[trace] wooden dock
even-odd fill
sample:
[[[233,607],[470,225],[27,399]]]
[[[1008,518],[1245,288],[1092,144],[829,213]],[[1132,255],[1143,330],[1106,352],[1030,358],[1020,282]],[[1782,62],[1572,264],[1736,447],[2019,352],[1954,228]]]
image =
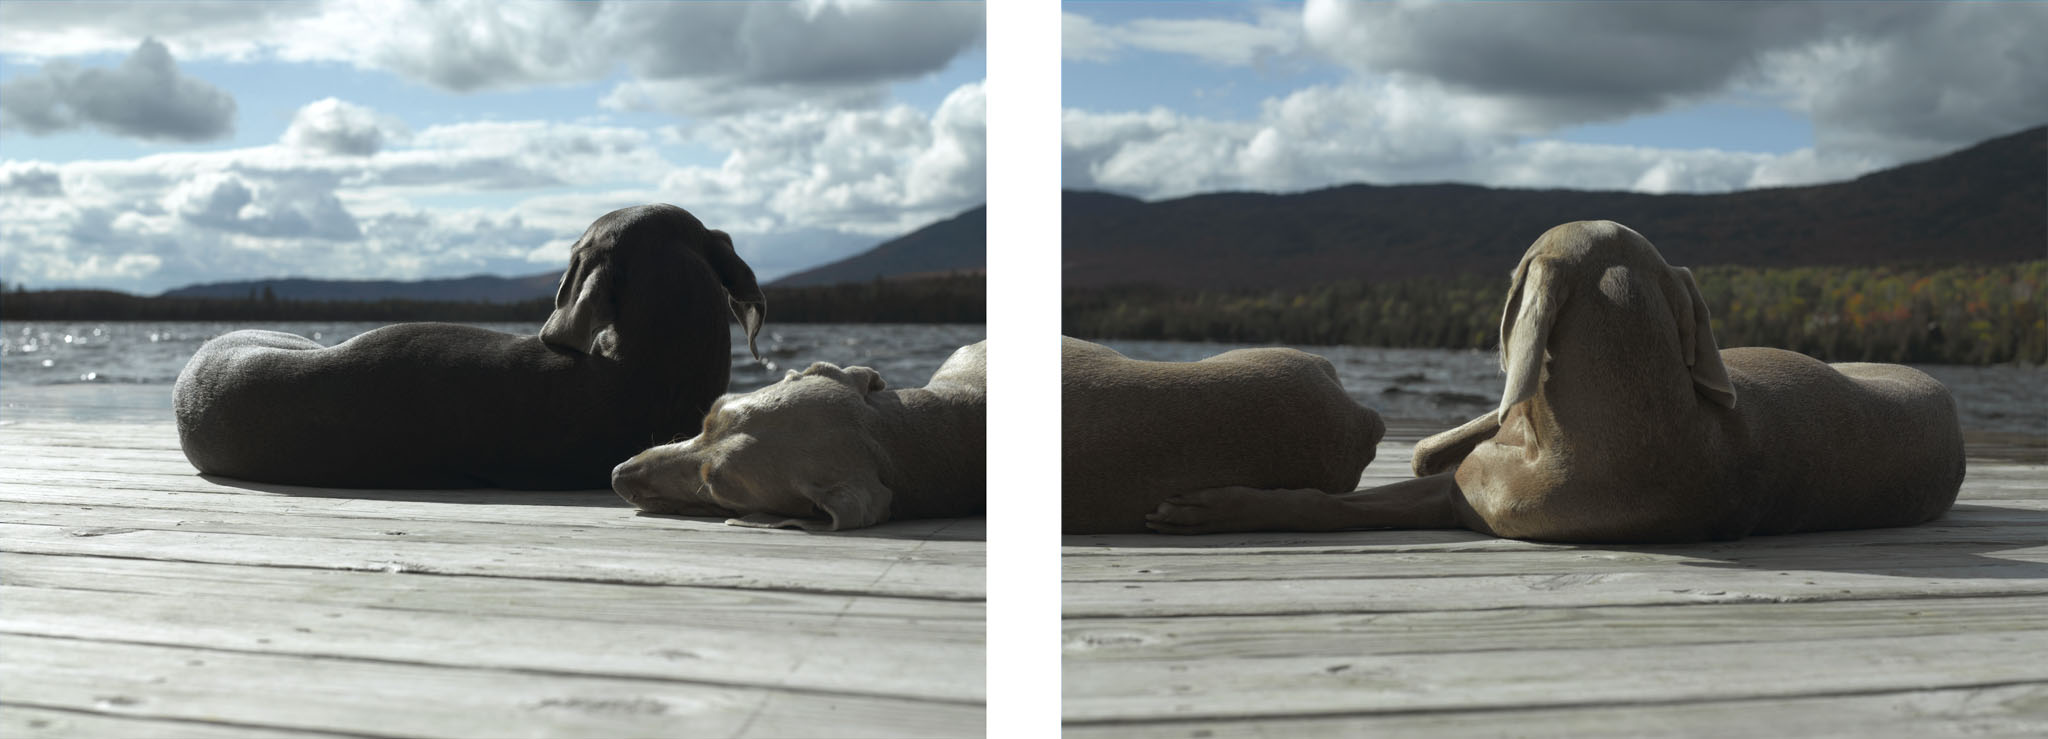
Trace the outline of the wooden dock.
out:
[[[984,732],[985,535],[982,520],[916,521],[827,535],[730,527],[705,519],[641,516],[609,491],[562,493],[323,490],[202,479],[183,458],[170,423],[96,423],[16,417],[0,427],[0,737],[596,736],[972,736]]]
[[[1064,716],[1068,737],[1535,736],[2048,736],[2048,470],[2040,447],[1974,443],[1962,499],[1946,518],[1917,528],[1768,537],[1686,546],[1559,546],[1499,540],[1467,532],[1407,531],[1202,536],[1070,536],[1064,541]],[[1361,483],[1367,487],[1406,478],[1413,442],[1434,429],[1396,427]]]

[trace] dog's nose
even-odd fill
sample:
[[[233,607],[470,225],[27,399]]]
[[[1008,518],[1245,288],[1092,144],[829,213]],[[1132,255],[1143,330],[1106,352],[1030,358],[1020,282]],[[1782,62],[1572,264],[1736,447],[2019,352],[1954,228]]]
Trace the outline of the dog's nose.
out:
[[[639,462],[639,457],[635,457],[618,464],[612,471],[611,480],[614,491],[631,498],[630,492],[637,492],[645,488],[646,484],[645,477],[648,466]]]

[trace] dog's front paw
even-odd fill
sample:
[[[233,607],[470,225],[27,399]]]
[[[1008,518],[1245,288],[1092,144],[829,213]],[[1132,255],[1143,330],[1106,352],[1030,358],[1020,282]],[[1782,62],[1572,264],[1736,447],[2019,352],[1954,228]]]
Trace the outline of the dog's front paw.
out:
[[[1146,516],[1147,527],[1158,533],[1175,534],[1198,534],[1260,530],[1273,526],[1267,519],[1276,493],[1285,492],[1244,487],[1224,487],[1200,490],[1171,496],[1161,503],[1155,512]]]

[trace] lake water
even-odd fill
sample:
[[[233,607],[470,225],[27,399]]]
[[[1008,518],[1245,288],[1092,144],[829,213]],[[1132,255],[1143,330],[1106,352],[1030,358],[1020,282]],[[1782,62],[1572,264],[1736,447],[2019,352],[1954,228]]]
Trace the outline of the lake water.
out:
[[[260,328],[300,334],[330,346],[384,324],[373,322],[308,323],[170,322],[40,322],[0,321],[0,413],[8,418],[54,417],[78,420],[170,420],[170,387],[189,358],[205,340],[234,330]],[[745,338],[736,326],[732,328],[733,360],[731,391],[753,390],[779,379],[787,369],[801,369],[817,361],[874,367],[894,387],[920,387],[956,348],[986,338],[981,324],[771,324],[762,329],[757,342],[766,363],[756,362],[747,354]],[[476,325],[510,333],[536,334],[540,323],[485,323]]]
[[[301,334],[332,346],[382,323],[40,322],[0,322],[0,417],[13,418],[53,416],[78,420],[169,420],[169,388],[192,353],[208,338],[243,328],[267,328]],[[733,327],[733,392],[755,389],[816,361],[875,367],[893,387],[921,386],[955,348],[985,338],[984,325],[826,324],[769,325],[758,339],[767,364],[754,362],[746,353],[744,337]],[[1494,352],[1337,346],[1298,347],[1331,359],[1351,396],[1389,418],[1452,424],[1472,418],[1497,404],[1502,381]],[[1919,365],[1956,393],[1965,429],[2048,436],[2048,369],[2035,367]],[[1191,361],[1248,345],[1192,342],[1103,341],[1134,359]],[[478,324],[511,333],[536,334],[538,323]]]
[[[1494,351],[1384,348],[1344,346],[1298,346],[1303,350],[1330,358],[1344,387],[1354,399],[1389,418],[1460,424],[1497,406],[1504,381]],[[1944,383],[1957,398],[1963,429],[2048,437],[2048,368],[2012,366],[1913,365]],[[1212,343],[1112,340],[1099,342],[1135,359],[1162,361],[1193,361],[1233,349],[1257,345]]]

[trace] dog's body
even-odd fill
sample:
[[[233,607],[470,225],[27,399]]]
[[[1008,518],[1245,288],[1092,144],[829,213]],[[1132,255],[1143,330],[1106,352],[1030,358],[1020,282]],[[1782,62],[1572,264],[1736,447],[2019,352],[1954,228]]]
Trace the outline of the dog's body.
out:
[[[782,382],[749,393],[723,396],[714,402],[697,437],[650,449],[617,466],[612,478],[614,491],[649,513],[730,517],[733,525],[833,530],[860,528],[893,519],[944,518],[982,514],[986,498],[986,341],[957,349],[922,388],[890,390],[873,369],[817,363],[801,372],[789,371]]]
[[[336,487],[572,489],[603,488],[616,462],[695,426],[709,402],[725,390],[730,371],[729,314],[739,314],[751,340],[760,325],[763,303],[750,268],[733,253],[729,239],[672,205],[625,208],[598,219],[574,246],[553,313],[538,336],[517,336],[458,324],[414,323],[381,327],[329,348],[297,335],[268,331],[236,331],[203,344],[181,373],[172,394],[181,443],[188,459],[203,473],[277,483]]]
[[[1146,517],[1170,496],[1220,486],[1289,487],[1335,493],[1353,490],[1385,429],[1377,414],[1347,397],[1328,359],[1287,348],[1240,349],[1188,363],[1136,361],[1103,346],[1063,337],[1062,402],[1063,530],[1067,533],[1145,532]]]
[[[1498,410],[1417,444],[1414,480],[1338,496],[1241,488],[1209,490],[1162,505],[1155,529],[1177,533],[1255,529],[1466,528],[1503,537],[1570,542],[1681,542],[1794,532],[1912,525],[1934,519],[1951,507],[1964,475],[1962,442],[1953,399],[1941,384],[1919,371],[1897,365],[1854,363],[1830,365],[1787,351],[1759,348],[1715,349],[1706,307],[1688,270],[1669,267],[1646,239],[1625,227],[1605,221],[1565,223],[1538,238],[1518,267],[1502,321],[1502,363],[1508,379]]]

